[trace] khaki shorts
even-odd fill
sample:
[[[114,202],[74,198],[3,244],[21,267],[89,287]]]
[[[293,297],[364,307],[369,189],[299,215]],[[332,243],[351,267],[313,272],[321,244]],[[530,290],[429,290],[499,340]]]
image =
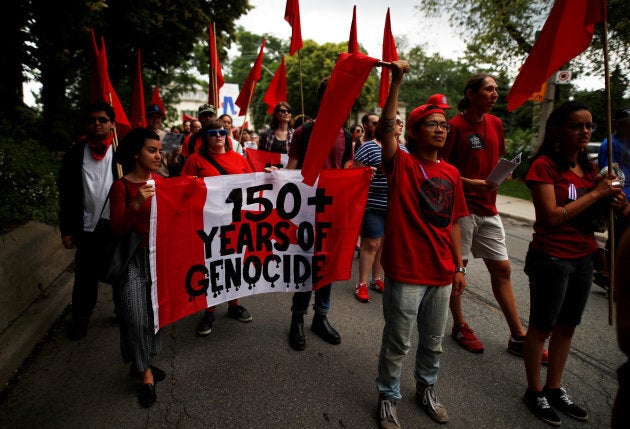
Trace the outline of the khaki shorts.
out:
[[[499,215],[491,216],[477,216],[474,213],[460,219],[462,256],[462,260],[468,260],[472,251],[473,258],[480,258],[499,261],[508,260],[508,254],[505,239],[505,232]]]

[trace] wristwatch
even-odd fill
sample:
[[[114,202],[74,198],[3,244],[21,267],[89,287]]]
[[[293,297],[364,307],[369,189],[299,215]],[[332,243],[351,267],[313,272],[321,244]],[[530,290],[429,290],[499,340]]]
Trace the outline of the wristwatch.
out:
[[[463,273],[465,276],[467,271],[466,268],[467,267],[456,267],[455,271],[456,273],[459,272]]]

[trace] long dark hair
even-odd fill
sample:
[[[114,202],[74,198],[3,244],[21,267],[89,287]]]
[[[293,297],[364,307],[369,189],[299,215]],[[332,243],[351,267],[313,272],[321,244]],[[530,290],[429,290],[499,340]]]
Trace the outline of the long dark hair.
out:
[[[569,161],[558,148],[560,143],[554,132],[554,128],[563,126],[568,120],[570,115],[574,112],[585,110],[590,111],[586,105],[576,101],[567,101],[553,111],[546,122],[544,139],[530,160],[533,161],[543,155],[549,156],[554,162],[560,170],[567,170],[571,167]],[[585,151],[579,151],[577,161],[584,172],[589,172],[593,171],[595,167],[590,161]]]
[[[281,108],[286,108],[284,109],[292,110],[292,109],[288,102],[282,101],[283,102],[278,102],[274,108],[272,115],[272,118],[270,122],[270,128],[272,131],[277,129],[279,125],[279,121],[276,116],[276,115]],[[288,123],[288,127],[291,128],[293,127],[293,118],[291,118]]]
[[[478,93],[481,88],[485,79],[490,78],[496,82],[496,78],[494,76],[487,73],[481,73],[473,76],[469,78],[465,86],[463,93],[463,98],[459,102],[457,106],[459,111],[463,111],[467,109],[470,105],[470,101],[467,95],[467,91],[470,90],[474,93]]]
[[[141,152],[146,140],[160,140],[159,136],[153,131],[146,128],[134,128],[125,135],[121,140],[117,150],[114,155],[114,160],[122,166],[124,175],[128,173],[134,169],[136,160],[135,156]]]

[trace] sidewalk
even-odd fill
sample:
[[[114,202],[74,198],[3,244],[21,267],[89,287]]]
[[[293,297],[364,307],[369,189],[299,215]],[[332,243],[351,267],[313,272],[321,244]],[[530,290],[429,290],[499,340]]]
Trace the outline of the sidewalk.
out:
[[[499,213],[502,217],[507,217],[533,225],[535,218],[535,210],[532,201],[501,195],[497,196],[496,206]]]

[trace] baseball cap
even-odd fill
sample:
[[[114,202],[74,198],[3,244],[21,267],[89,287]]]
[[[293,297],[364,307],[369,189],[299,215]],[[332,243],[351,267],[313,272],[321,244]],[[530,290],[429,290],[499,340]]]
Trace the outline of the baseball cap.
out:
[[[448,104],[446,96],[442,94],[437,93],[439,94],[434,94],[429,97],[426,103],[428,105],[435,105],[442,109],[451,109],[451,108]]]
[[[616,110],[613,118],[616,121],[623,120],[629,118],[630,118],[630,106],[627,106],[620,109]]]
[[[425,104],[414,109],[408,116],[406,125],[407,129],[411,129],[416,123],[420,121],[427,116],[436,113],[446,115],[443,109],[436,105],[429,104]]]
[[[158,114],[161,116],[165,116],[161,109],[159,105],[153,104],[149,104],[146,108],[146,115],[147,117],[151,115]]]
[[[204,113],[211,113],[215,115],[217,114],[217,110],[215,106],[206,103],[206,104],[201,105],[198,110],[198,116],[200,116]]]

